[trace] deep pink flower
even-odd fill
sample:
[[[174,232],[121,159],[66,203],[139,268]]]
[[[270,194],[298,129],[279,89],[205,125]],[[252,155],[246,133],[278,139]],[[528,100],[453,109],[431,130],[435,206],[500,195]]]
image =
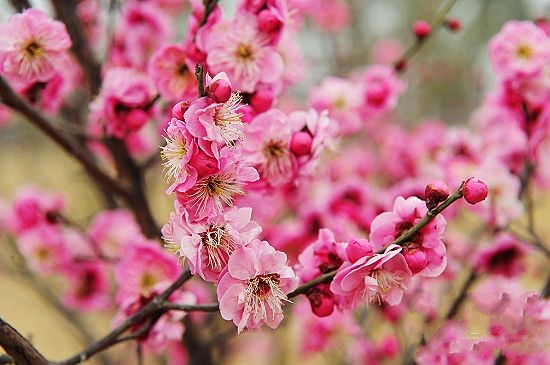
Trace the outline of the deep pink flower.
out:
[[[489,54],[490,60],[498,75],[503,78],[513,78],[518,76],[534,74],[540,72],[543,66],[549,62],[550,58],[550,40],[543,30],[530,21],[521,21],[514,20],[506,22],[499,33],[492,38],[489,44]]]
[[[297,279],[292,269],[286,264],[287,260],[286,254],[275,250],[267,241],[260,241],[256,239],[246,246],[239,246],[230,257],[227,268],[220,276],[217,289],[217,294],[220,305],[220,313],[225,320],[232,320],[237,327],[239,334],[244,328],[255,329],[265,324],[272,328],[277,328],[284,317],[282,306],[284,302],[288,302],[286,295],[297,287]]]
[[[67,281],[68,286],[65,290],[63,298],[64,304],[70,308],[83,311],[98,310],[106,310],[112,305],[111,294],[110,296],[111,288],[109,283],[108,270],[104,263],[97,261],[82,261],[84,262],[72,263],[64,266],[62,272]]]
[[[490,246],[486,247],[478,252],[474,260],[474,264],[478,272],[484,272],[497,275],[502,275],[508,277],[518,276],[525,271],[525,264],[523,259],[527,253],[527,247],[510,234],[503,233],[496,236],[493,242]]]
[[[344,299],[340,305],[345,308],[354,308],[360,304],[365,302],[369,304],[380,304],[384,301],[391,305],[399,304],[402,298],[403,292],[403,282],[412,276],[404,257],[401,253],[402,247],[395,245],[390,245],[383,254],[376,254],[369,256],[365,256],[353,263],[348,262],[341,266],[333,280],[330,287],[331,291]]]
[[[52,274],[56,272],[70,260],[70,254],[63,237],[62,233],[58,227],[46,225],[41,225],[29,230],[27,230],[20,234],[17,240],[17,246],[25,259],[29,268],[41,274]]]
[[[171,214],[168,224],[163,227],[162,232],[169,249],[181,257],[187,259],[192,273],[200,275],[204,280],[216,282],[220,273],[227,265],[229,257],[238,246],[246,245],[260,234],[261,228],[257,223],[251,220],[252,208],[234,208],[225,209],[222,214],[208,217],[199,221],[189,221],[187,212]]]
[[[432,277],[438,276],[442,273],[446,266],[447,260],[445,255],[446,249],[441,239],[443,233],[446,225],[446,220],[440,215],[439,214],[418,232],[412,236],[403,249],[403,254],[411,271],[415,274],[419,274]],[[370,240],[375,248],[380,248],[390,243],[405,233],[417,223],[427,213],[428,209],[423,201],[415,197],[404,198],[399,196],[394,202],[393,211],[382,213],[373,219],[371,226]]]
[[[379,115],[384,114],[392,110],[397,104],[399,96],[406,90],[406,83],[398,78],[393,67],[386,65],[371,65],[359,79],[363,93],[363,103],[362,110],[366,116]]]
[[[19,234],[27,230],[33,229],[38,226],[55,223],[55,216],[59,214],[65,206],[61,196],[49,194],[34,187],[28,186],[19,190],[12,204],[12,208],[7,213],[6,224],[12,233]]]
[[[167,180],[174,180],[173,184],[168,189],[167,193],[172,193],[179,185],[186,184],[195,184],[197,172],[193,171],[188,164],[196,150],[195,141],[188,131],[186,123],[173,117],[167,126],[165,139],[166,145],[161,147],[161,156],[164,161],[164,168]]]
[[[50,19],[47,14],[37,9],[31,8],[22,13],[13,15],[8,21],[0,24],[0,72],[12,78],[26,82],[47,81],[64,65],[67,59],[67,52],[72,43],[63,23]]]

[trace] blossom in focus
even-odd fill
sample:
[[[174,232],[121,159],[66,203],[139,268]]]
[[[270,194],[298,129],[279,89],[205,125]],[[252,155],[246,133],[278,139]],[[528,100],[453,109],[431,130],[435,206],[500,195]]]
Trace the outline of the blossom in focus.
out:
[[[260,328],[264,323],[271,328],[277,328],[283,319],[284,315],[282,308],[284,302],[289,302],[286,295],[296,288],[298,280],[294,272],[287,264],[287,257],[285,253],[276,250],[266,241],[261,241],[256,239],[246,246],[239,246],[229,258],[227,269],[221,274],[217,289],[217,294],[220,305],[220,313],[225,320],[232,320],[237,327],[239,334],[244,328],[253,329]]]
[[[0,73],[4,74],[9,77],[22,82],[47,81],[64,65],[68,57],[67,52],[72,43],[64,24],[58,21],[50,19],[47,14],[37,9],[32,8],[26,10],[22,13],[16,14],[0,25]]]

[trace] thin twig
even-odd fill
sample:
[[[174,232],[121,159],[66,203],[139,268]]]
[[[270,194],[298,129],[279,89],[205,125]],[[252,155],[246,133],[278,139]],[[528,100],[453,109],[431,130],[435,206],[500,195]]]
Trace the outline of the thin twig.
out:
[[[464,283],[458,295],[453,302],[450,307],[445,317],[445,319],[449,320],[455,317],[467,297],[468,291],[471,287],[477,278],[478,277],[476,272],[473,268],[470,272],[468,277]]]
[[[13,8],[18,12],[22,12],[26,9],[31,7],[31,6],[28,0],[10,0],[10,2]]]
[[[105,336],[96,342],[90,345],[79,353],[68,359],[57,363],[57,365],[71,365],[78,364],[85,361],[94,355],[116,344],[121,335],[134,326],[144,321],[148,318],[156,314],[162,313],[164,310],[162,307],[163,302],[166,301],[171,294],[185,283],[192,276],[189,269],[186,269],[180,276],[170,287],[156,297],[140,310],[125,320],[122,324]]]

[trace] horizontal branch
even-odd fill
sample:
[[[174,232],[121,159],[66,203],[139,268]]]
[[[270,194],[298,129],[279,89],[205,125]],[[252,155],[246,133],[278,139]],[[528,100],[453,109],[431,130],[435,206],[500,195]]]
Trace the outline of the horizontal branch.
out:
[[[42,356],[34,346],[13,327],[1,318],[0,319],[0,346],[4,349],[16,365],[47,365],[48,361]]]
[[[195,305],[187,304],[179,304],[166,301],[162,305],[162,309],[167,310],[176,310],[188,312],[198,311],[207,312],[217,312],[219,309],[219,303],[199,304],[193,304]]]

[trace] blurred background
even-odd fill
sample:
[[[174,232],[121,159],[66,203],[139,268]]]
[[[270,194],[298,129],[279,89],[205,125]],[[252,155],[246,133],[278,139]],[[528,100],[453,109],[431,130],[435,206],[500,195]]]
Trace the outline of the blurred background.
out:
[[[533,19],[550,16],[550,0],[459,0],[449,16],[460,20],[463,29],[453,33],[445,29],[439,30],[414,57],[403,76],[408,84],[407,92],[401,97],[397,113],[404,123],[414,123],[419,120],[434,117],[451,124],[465,124],[487,90],[493,88],[493,80],[487,57],[487,42],[508,19]],[[345,76],[381,57],[380,49],[404,50],[415,41],[410,27],[418,19],[431,20],[442,0],[348,0],[352,18],[350,26],[334,34],[324,33],[306,23],[300,37],[308,74],[290,93],[295,102],[305,103],[306,91],[327,75]],[[0,204],[9,202],[18,188],[26,184],[37,185],[48,191],[61,192],[66,196],[68,214],[78,222],[86,223],[98,208],[98,199],[78,165],[31,126],[15,117],[0,127]],[[14,274],[23,264],[11,248],[12,244],[6,236],[0,239],[0,315],[32,340],[47,357],[61,359],[73,354],[82,348],[85,342],[73,329],[69,321],[52,308],[52,304],[44,301],[35,285],[29,285],[29,279],[24,273]],[[155,215],[159,222],[165,221],[171,208],[171,199],[163,193],[166,187],[159,162],[157,167],[150,170],[147,178]],[[271,362],[262,350],[262,333],[256,336],[257,347],[251,352],[240,356],[248,356],[247,363],[289,363],[297,357],[291,336],[279,338],[286,353]],[[109,332],[109,318],[91,314],[83,317],[95,338]],[[8,1],[0,0],[0,21],[7,19],[12,12]],[[111,351],[124,365],[127,353],[123,345]],[[48,1],[31,1],[44,10],[50,10]],[[231,13],[233,1],[221,0],[221,5]],[[313,356],[309,362],[316,363],[321,360]],[[185,23],[181,23],[181,32],[185,30]],[[288,327],[281,333],[292,332]],[[241,363],[242,359],[235,359],[235,363]]]

